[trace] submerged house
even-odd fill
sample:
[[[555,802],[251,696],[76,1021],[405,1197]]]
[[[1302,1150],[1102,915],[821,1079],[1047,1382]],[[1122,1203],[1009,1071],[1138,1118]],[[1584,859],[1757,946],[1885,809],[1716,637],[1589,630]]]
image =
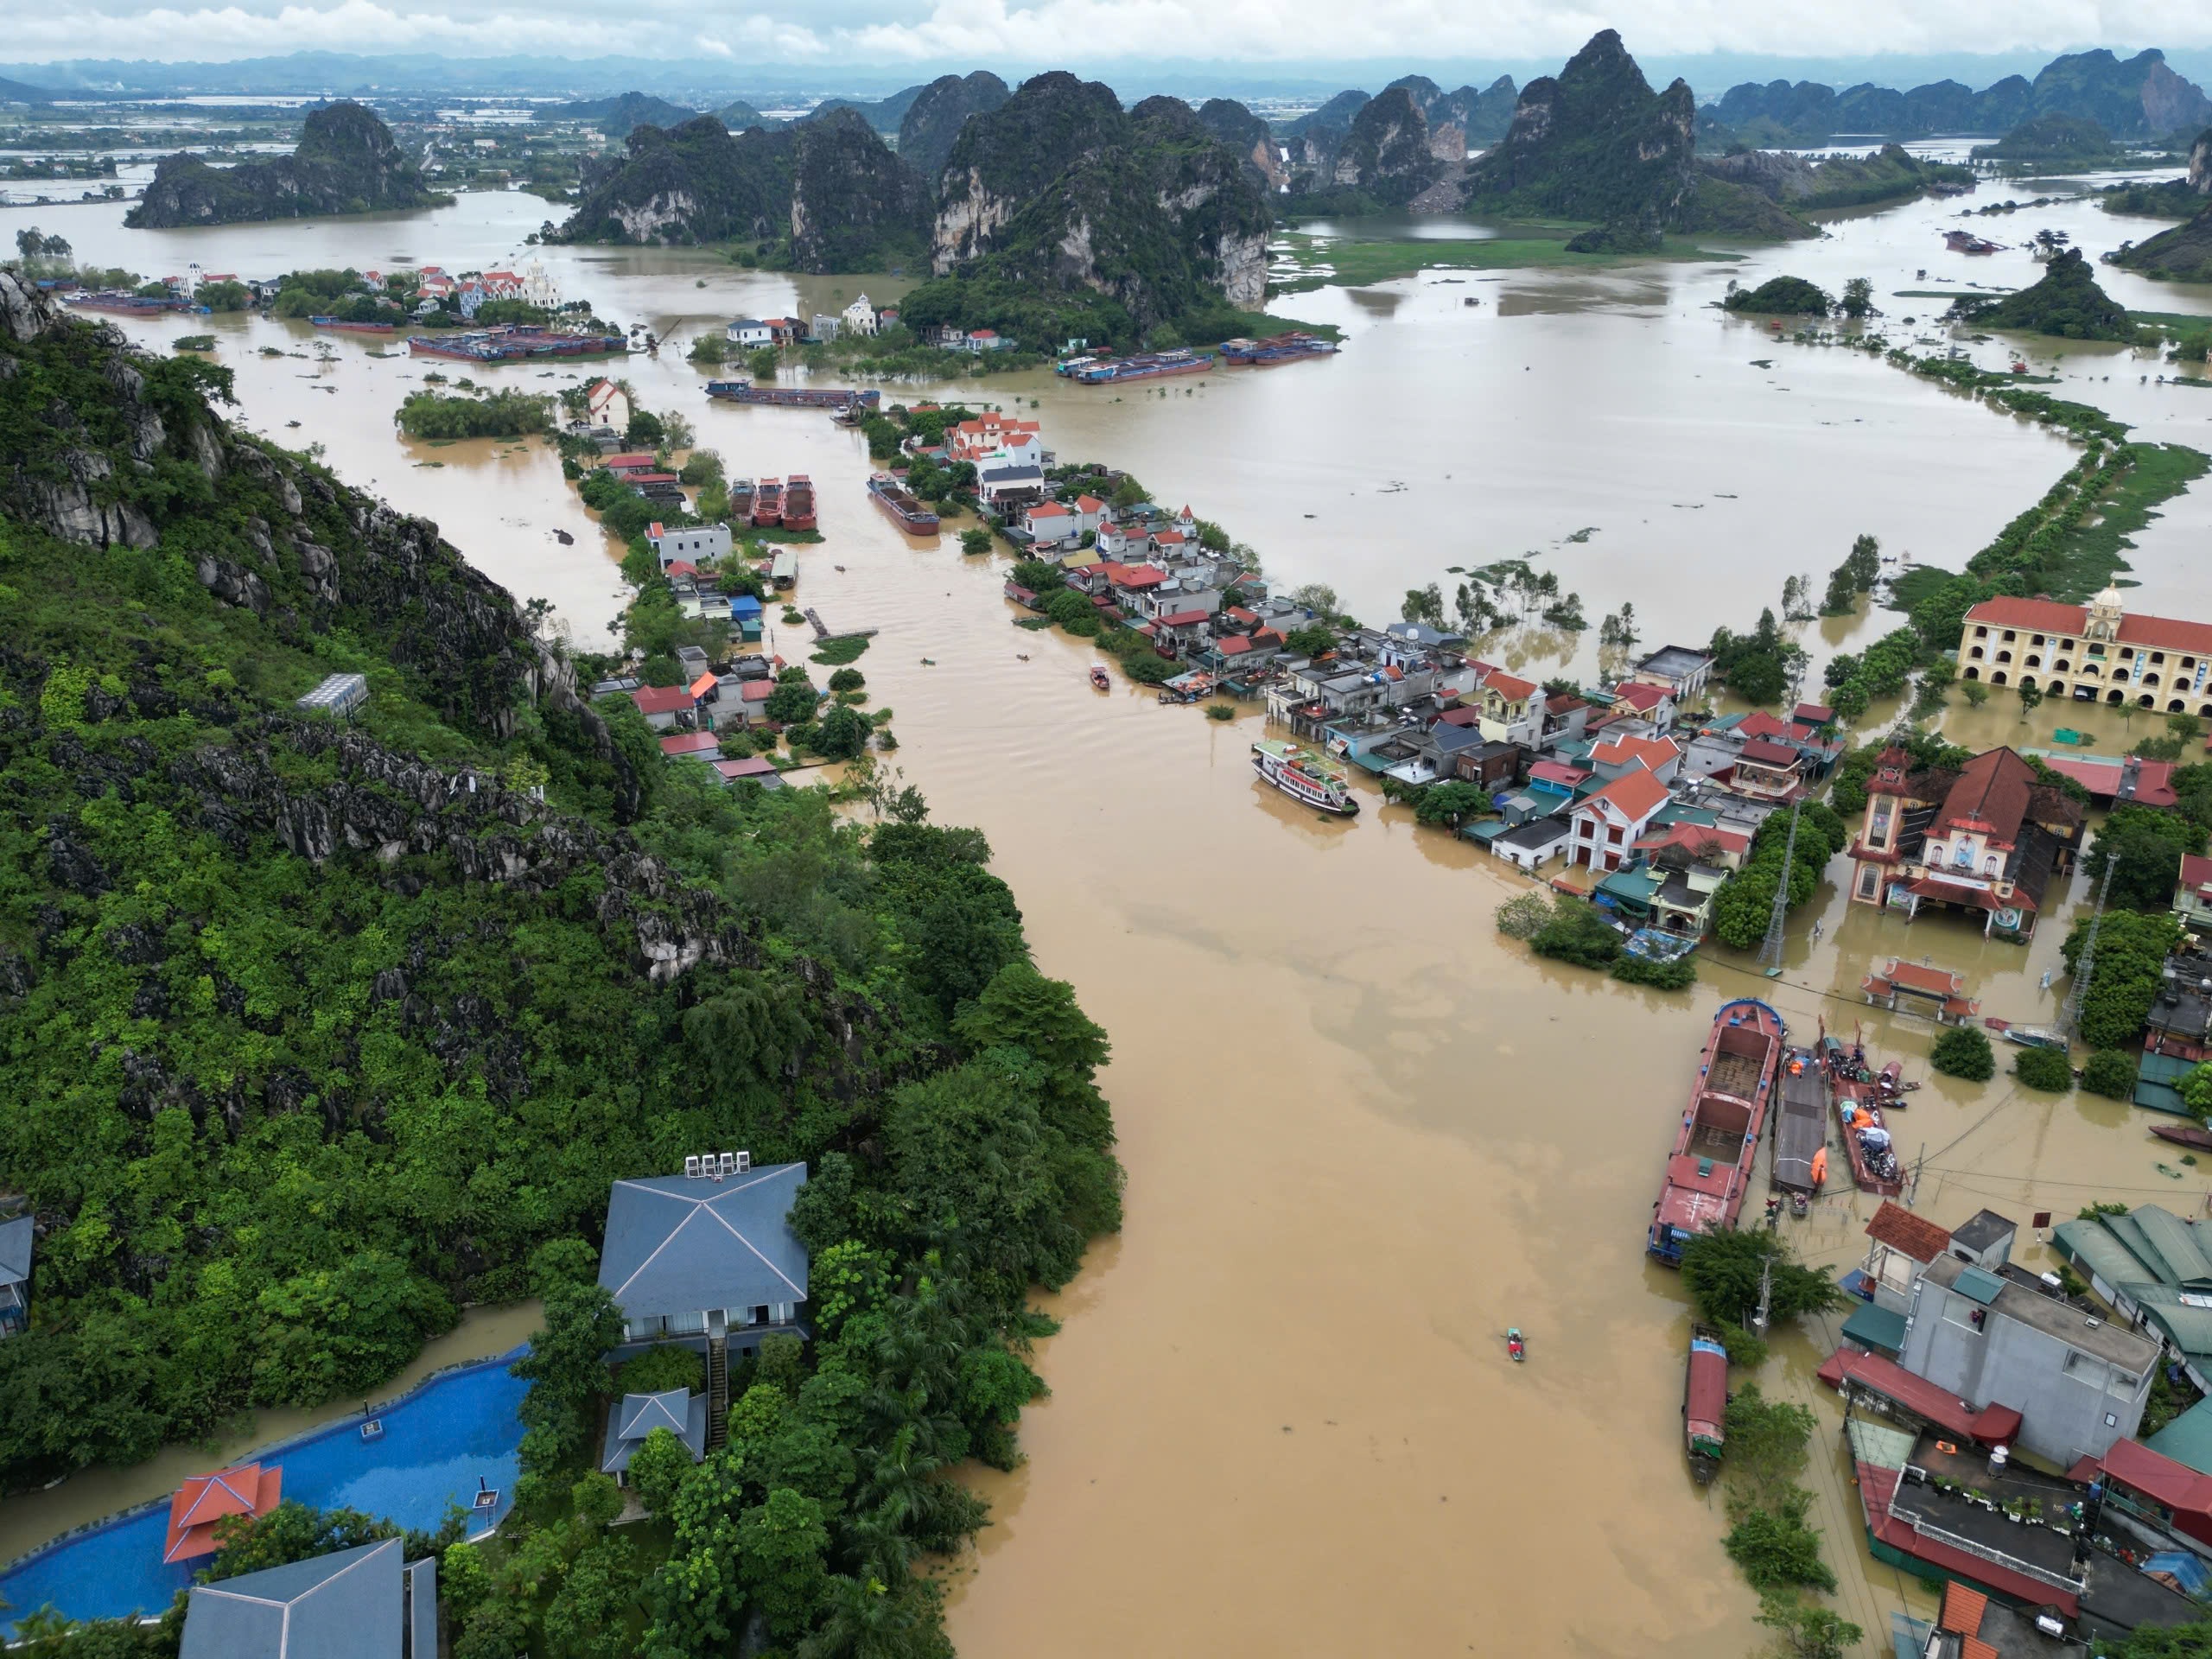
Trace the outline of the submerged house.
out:
[[[2024,759],[2008,747],[1986,752],[1958,771],[1937,767],[1911,769],[1905,752],[1894,747],[1884,752],[1866,786],[1868,797],[1861,831],[1850,850],[1855,867],[1850,896],[1854,902],[1890,906],[1914,917],[1930,906],[1980,914],[1984,932],[2023,939],[2032,934],[2050,878],[2069,868],[2085,821],[2081,804],[2042,779]]]
[[[180,1659],[439,1659],[435,1559],[403,1564],[403,1541],[393,1537],[190,1588]]]
[[[2146,1204],[2124,1215],[2101,1214],[2060,1223],[2052,1233],[2052,1249],[2120,1319],[2156,1335],[2198,1388],[2212,1393],[2212,1236],[2159,1205]]]

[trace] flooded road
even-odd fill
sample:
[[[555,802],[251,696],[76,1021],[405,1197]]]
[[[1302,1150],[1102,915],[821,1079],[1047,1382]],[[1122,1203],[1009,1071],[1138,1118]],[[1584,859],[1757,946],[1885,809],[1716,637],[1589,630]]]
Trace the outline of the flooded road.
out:
[[[2048,1020],[2061,927],[2023,947],[1984,942],[1969,925],[1848,906],[1833,880],[1796,918],[1781,981],[1713,950],[1693,993],[1660,995],[1531,959],[1491,925],[1519,877],[1370,793],[1357,822],[1319,821],[1252,779],[1256,712],[1219,724],[1130,689],[1092,692],[1080,642],[1012,629],[1001,560],[903,537],[865,500],[863,444],[815,414],[708,406],[680,353],[684,332],[739,310],[802,309],[794,285],[681,254],[549,250],[612,318],[675,327],[674,350],[623,365],[649,406],[681,408],[738,474],[812,474],[825,544],[800,550],[800,598],[835,626],[882,630],[859,664],[903,741],[893,761],[945,820],[985,829],[1046,972],[1070,979],[1115,1042],[1108,1084],[1130,1175],[1127,1226],[1051,1308],[1065,1324],[1038,1360],[1054,1392],[1025,1419],[1026,1467],[981,1478],[995,1522],[955,1571],[951,1632],[968,1656],[1495,1652],[1696,1655],[1750,1651],[1756,1601],[1721,1552],[1719,1500],[1689,1481],[1678,1440],[1685,1312],[1678,1281],[1642,1256],[1643,1228],[1713,1006],[1723,995],[1766,995],[1801,1038],[1864,1022],[1869,1048],[1924,1077],[1930,1029],[1867,1009],[1857,986],[1875,958],[1926,956],[1964,971],[1989,1014]],[[1796,572],[1822,581],[1857,532],[1954,569],[2049,486],[2071,454],[2060,441],[1855,353],[1778,345],[1706,302],[1779,270],[1911,288],[1950,209],[1916,206],[1733,266],[1667,267],[1300,295],[1286,308],[1344,324],[1351,343],[1336,360],[1117,395],[1029,374],[975,382],[976,400],[1032,399],[1059,455],[1109,460],[1256,546],[1277,585],[1325,580],[1370,621],[1446,567],[1539,550],[1596,616],[1630,600],[1649,644],[1748,625]],[[302,329],[219,319],[247,424],[289,443],[321,442],[339,472],[424,515],[517,595],[551,597],[580,644],[599,638],[622,601],[609,554],[541,445],[408,446],[389,420],[425,367],[341,340],[326,371]],[[2107,1197],[2199,1210],[2204,1179],[2170,1179],[2132,1111],[2092,1097],[2026,1096],[2002,1077],[1986,1086],[1931,1080],[1900,1119],[1900,1150],[1922,1160],[1917,1207],[1948,1225],[1986,1204],[2021,1220]],[[375,263],[399,244],[451,270],[517,252],[509,199],[475,199],[406,222],[194,232],[207,269]],[[1845,1611],[1879,1639],[1890,1609],[1929,1600],[1869,1562],[1824,1396],[1812,1478]],[[2212,614],[2204,501],[2185,497],[2142,537],[2145,606]],[[2059,372],[2112,374],[2109,407],[2154,435],[2211,435],[2212,397],[2135,382],[2145,368],[2075,348]],[[1834,1194],[1789,1234],[1814,1261],[1854,1266],[1872,1199]],[[1944,720],[1957,741],[2040,743],[2069,713],[1997,702]],[[1595,636],[1522,631],[1489,654],[1542,672],[1595,671]],[[1809,1402],[1832,1330],[1781,1343],[1764,1382]],[[1808,627],[1815,653],[1859,646],[1897,619],[1866,614]],[[83,232],[83,256],[151,269],[144,238]],[[2114,276],[2129,302],[2183,309],[2184,298]],[[130,325],[149,340],[208,328],[196,319]],[[1525,1367],[1504,1355],[1508,1324],[1529,1335]],[[226,263],[229,235],[269,238]],[[536,371],[474,371],[503,385]]]

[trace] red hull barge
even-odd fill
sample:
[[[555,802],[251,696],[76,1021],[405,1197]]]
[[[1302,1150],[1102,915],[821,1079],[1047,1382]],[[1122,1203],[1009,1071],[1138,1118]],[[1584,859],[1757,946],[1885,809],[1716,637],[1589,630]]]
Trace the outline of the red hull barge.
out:
[[[782,512],[782,521],[785,527],[794,530],[810,530],[816,528],[817,519],[814,493],[808,475],[792,474],[785,480]]]
[[[410,335],[408,340],[410,354],[486,363],[525,359],[625,355],[629,350],[626,340],[620,336],[601,336],[553,333],[536,325],[524,324],[443,336]]]
[[[765,406],[829,409],[835,410],[861,408],[873,410],[880,403],[881,392],[877,389],[825,389],[760,386],[746,381],[709,381],[706,394],[714,400]]]
[[[755,527],[775,527],[783,524],[783,486],[779,479],[760,479],[754,491],[752,522]]]
[[[1647,1252],[1665,1265],[1679,1266],[1687,1241],[1700,1231],[1734,1225],[1740,1211],[1766,1116],[1772,1100],[1788,1028],[1777,1011],[1758,999],[1737,999],[1723,1005],[1715,1016],[1689,1104],[1682,1115],[1647,1240]]]
[[[327,316],[310,316],[308,321],[317,330],[375,334],[390,334],[396,332],[397,325],[390,322],[367,322],[346,321]]]
[[[1725,1446],[1725,1416],[1727,1402],[1727,1358],[1719,1331],[1702,1324],[1694,1324],[1687,1364],[1683,1414],[1686,1450],[1694,1477],[1701,1484],[1709,1482],[1718,1471]]]

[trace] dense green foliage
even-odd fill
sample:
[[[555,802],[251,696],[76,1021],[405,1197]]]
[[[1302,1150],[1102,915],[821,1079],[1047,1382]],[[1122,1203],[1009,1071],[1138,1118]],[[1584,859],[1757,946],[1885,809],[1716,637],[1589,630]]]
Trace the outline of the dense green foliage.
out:
[[[2133,804],[2114,805],[2097,831],[2082,861],[2083,873],[2094,882],[2101,883],[2107,864],[2117,861],[2108,896],[2111,903],[2132,910],[2161,913],[2170,908],[2178,880],[2182,857],[2203,852],[2207,831],[2175,810]]]
[[[2038,1047],[2021,1047],[2014,1057],[2013,1073],[2024,1086],[2046,1092],[2065,1092],[2073,1087],[2074,1078],[2068,1054],[2063,1050]]]
[[[1834,307],[1834,298],[1822,289],[1803,279],[1788,276],[1777,276],[1753,289],[1737,290],[1727,296],[1723,303],[1728,310],[1759,315],[1826,316]]]
[[[1759,943],[1770,919],[1775,894],[1782,880],[1785,859],[1789,864],[1788,909],[1796,910],[1814,896],[1827,861],[1850,844],[1851,830],[1836,811],[1815,801],[1800,806],[1795,855],[1789,850],[1789,813],[1774,813],[1757,831],[1743,867],[1731,874],[1714,895],[1713,931],[1719,941],[1738,950],[1749,950]]]
[[[2107,911],[2100,924],[2093,974],[2082,998],[2080,1032],[2082,1040],[2093,1049],[2133,1049],[2156,998],[2165,957],[2184,937],[2180,923],[2170,914]],[[2092,917],[2078,915],[2061,950],[2068,973],[2073,973]]]
[[[2068,249],[2050,262],[2042,278],[2029,288],[2000,298],[1961,300],[1953,309],[1964,320],[1983,328],[2038,333],[2071,339],[2137,343],[2143,331],[2098,285],[2087,258],[2079,249]]]
[[[37,499],[10,493],[0,532],[0,762],[10,804],[0,853],[0,1185],[25,1193],[41,1222],[31,1333],[0,1345],[0,1480],[12,1488],[201,1433],[245,1402],[309,1404],[375,1389],[468,1300],[542,1295],[518,1509],[495,1549],[443,1548],[457,1654],[627,1651],[708,1652],[758,1613],[779,1639],[853,1651],[887,1622],[910,1631],[903,1653],[937,1650],[935,1587],[905,1565],[963,1538],[982,1514],[941,1472],[968,1455],[1010,1465],[1019,1409],[1042,1388],[1021,1359],[1029,1287],[1065,1283],[1092,1234],[1118,1224],[1120,1175],[1094,1073],[1106,1045],[1064,987],[1027,965],[1018,912],[974,831],[843,821],[819,790],[717,790],[662,760],[635,711],[529,692],[561,669],[537,657],[516,607],[420,526],[389,518],[308,467],[225,434],[200,401],[221,372],[176,358],[124,367],[99,331],[68,323],[28,344],[1,341],[0,423],[30,476],[50,462],[54,401],[73,410],[77,442],[127,447],[137,416],[159,410],[166,437],[122,497],[149,544],[86,549],[29,520]],[[826,1340],[813,1355],[765,1352],[733,1417],[731,1447],[666,1489],[673,1539],[608,1531],[620,1496],[579,1461],[598,1431],[611,1313],[591,1278],[609,1177],[664,1171],[709,1142],[810,1167],[794,1224],[825,1268]],[[373,692],[352,733],[281,712],[319,676],[362,670]],[[644,945],[650,937],[688,942],[693,967],[656,975]],[[543,784],[544,803],[498,787],[502,774]],[[214,445],[214,475],[183,459]]]
[[[1758,1303],[1763,1268],[1770,1262],[1773,1268],[1771,1316],[1777,1323],[1842,1306],[1846,1297],[1825,1268],[1810,1268],[1797,1261],[1786,1243],[1766,1230],[1713,1229],[1695,1234],[1684,1246],[1681,1265],[1682,1285],[1701,1316],[1713,1324],[1746,1326]]]
[[[1723,1541],[1724,1548],[1755,1589],[1761,1591],[1804,1587],[1833,1592],[1838,1580],[1821,1556],[1819,1533],[1807,1523],[1813,1495],[1801,1489],[1789,1492],[1773,1508],[1752,1508],[1738,1519]]]
[[[2212,206],[2199,197],[2191,208],[2195,217],[2141,242],[2125,245],[2112,257],[2114,264],[2156,279],[2184,282],[2212,281]]]
[[[219,168],[188,153],[165,157],[124,222],[131,227],[156,228],[422,207],[449,200],[433,193],[381,119],[361,105],[341,99],[308,111],[294,154]]]
[[[1621,936],[1607,924],[1593,906],[1569,898],[1556,904],[1552,918],[1530,939],[1531,949],[1538,955],[1588,968],[1608,968],[1621,953]]]
[[[2072,166],[2109,164],[2119,157],[2110,136],[2092,118],[2050,111],[2016,125],[1996,143],[1974,147],[1971,157],[1977,161],[2058,162]]]
[[[1970,1081],[1986,1081],[1994,1075],[1995,1058],[1987,1036],[1977,1027],[1960,1026],[1948,1028],[1938,1036],[1931,1050],[1930,1065],[1937,1072]]]
[[[2093,1052],[2085,1065],[2081,1078],[2081,1087],[2087,1092],[2117,1100],[2132,1100],[2138,1077],[2139,1064],[2132,1053],[2120,1049]]]
[[[516,437],[549,430],[552,423],[550,399],[543,395],[508,390],[493,392],[487,390],[477,395],[444,394],[428,391],[408,393],[394,418],[410,438],[448,440],[481,437]]]
[[[2146,1626],[2133,1631],[2125,1640],[2097,1639],[2092,1645],[2097,1659],[2197,1659],[2212,1649],[2212,1620],[2173,1626]]]
[[[898,153],[916,171],[932,192],[959,133],[970,116],[988,113],[1004,104],[1013,93],[1001,79],[988,71],[979,70],[963,77],[949,74],[938,77],[918,90],[898,124]]]

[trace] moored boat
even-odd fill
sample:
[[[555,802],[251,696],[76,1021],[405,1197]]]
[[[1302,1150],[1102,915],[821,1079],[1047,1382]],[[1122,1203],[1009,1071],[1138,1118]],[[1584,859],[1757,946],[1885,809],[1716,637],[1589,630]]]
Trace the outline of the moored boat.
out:
[[[518,324],[489,329],[438,335],[410,335],[408,340],[410,354],[481,362],[499,362],[524,359],[566,358],[626,354],[630,347],[625,336],[562,333],[530,324]]]
[[[1679,1266],[1685,1244],[1700,1231],[1733,1225],[1740,1211],[1781,1062],[1787,1027],[1778,1011],[1758,999],[1742,998],[1726,1002],[1716,1014],[1688,1108],[1682,1113],[1647,1237],[1647,1252],[1667,1266]]]
[[[887,474],[879,473],[870,478],[868,487],[872,499],[907,533],[918,535],[935,534],[939,526],[938,516],[910,493],[897,479]]]
[[[2162,1124],[2151,1126],[2151,1134],[2171,1143],[2201,1151],[2212,1151],[2212,1130],[2195,1124]]]
[[[758,386],[748,381],[709,381],[705,391],[711,399],[753,405],[841,410],[854,408],[873,410],[880,401],[880,391],[873,389]]]
[[[1904,1173],[1897,1158],[1886,1113],[1902,1102],[1902,1066],[1893,1062],[1877,1071],[1869,1067],[1859,1047],[1846,1051],[1839,1041],[1828,1038],[1822,1045],[1822,1059],[1840,1128],[1855,1185],[1862,1191],[1882,1196],[1896,1196],[1904,1191]]]
[[[752,523],[756,527],[777,527],[783,523],[783,486],[780,479],[763,478],[758,481],[754,492]]]
[[[794,530],[810,530],[815,528],[817,522],[814,493],[809,475],[791,474],[785,480],[782,511],[784,527]]]
[[[729,518],[734,522],[750,523],[754,499],[754,483],[749,477],[728,480],[727,491]]]
[[[1953,230],[1945,233],[1946,246],[1949,251],[1977,255],[1993,254],[2002,250],[2002,245],[1975,236],[1964,230]]]
[[[1262,779],[1294,798],[1319,810],[1342,816],[1357,815],[1360,805],[1351,791],[1347,776],[1343,766],[1286,741],[1270,739],[1255,741],[1251,747],[1255,771]]]
[[[1213,369],[1216,359],[1212,354],[1194,353],[1185,347],[1098,362],[1077,372],[1072,378],[1084,384],[1103,384],[1205,372]]]
[[[356,321],[340,319],[333,316],[310,316],[308,320],[312,327],[319,330],[375,334],[389,334],[395,332],[397,325],[392,322]]]
[[[1221,358],[1230,365],[1264,366],[1332,355],[1340,349],[1337,344],[1305,331],[1293,331],[1260,340],[1236,339],[1222,342]]]
[[[1725,1417],[1727,1402],[1727,1357],[1719,1329],[1701,1323],[1693,1323],[1687,1363],[1683,1413],[1686,1450],[1694,1478],[1700,1484],[1708,1483],[1719,1471],[1725,1447]]]

